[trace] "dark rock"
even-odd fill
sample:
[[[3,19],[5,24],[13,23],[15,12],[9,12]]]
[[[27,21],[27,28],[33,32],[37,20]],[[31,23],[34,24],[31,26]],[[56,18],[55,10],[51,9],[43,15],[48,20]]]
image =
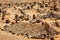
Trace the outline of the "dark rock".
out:
[[[52,36],[50,39],[51,40],[55,40]]]
[[[4,23],[9,24],[10,22],[10,20],[6,20],[6,22]]]

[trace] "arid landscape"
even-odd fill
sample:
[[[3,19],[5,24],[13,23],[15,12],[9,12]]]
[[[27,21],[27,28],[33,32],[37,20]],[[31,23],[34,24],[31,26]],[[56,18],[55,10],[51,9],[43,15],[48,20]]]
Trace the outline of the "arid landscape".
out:
[[[60,40],[60,0],[0,0],[0,40]]]

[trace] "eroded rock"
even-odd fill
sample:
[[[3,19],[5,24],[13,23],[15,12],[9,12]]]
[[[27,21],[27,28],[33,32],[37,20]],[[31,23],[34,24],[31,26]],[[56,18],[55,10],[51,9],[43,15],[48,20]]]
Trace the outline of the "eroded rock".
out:
[[[55,29],[50,27],[48,23],[43,23],[42,25],[41,21],[39,24],[35,23],[37,24],[27,23],[22,23],[24,22],[21,23],[12,25],[6,26],[8,25],[4,26],[4,28],[5,30],[12,33],[17,34],[21,34],[25,35],[29,38],[37,39],[41,39],[48,38],[48,36],[51,37],[55,35],[57,34],[55,33],[58,33]]]

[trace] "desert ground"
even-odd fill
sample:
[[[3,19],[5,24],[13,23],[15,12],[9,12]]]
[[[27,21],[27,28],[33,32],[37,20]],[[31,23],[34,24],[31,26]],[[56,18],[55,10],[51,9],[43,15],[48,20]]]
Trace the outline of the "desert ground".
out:
[[[60,40],[60,0],[0,0],[0,40]]]

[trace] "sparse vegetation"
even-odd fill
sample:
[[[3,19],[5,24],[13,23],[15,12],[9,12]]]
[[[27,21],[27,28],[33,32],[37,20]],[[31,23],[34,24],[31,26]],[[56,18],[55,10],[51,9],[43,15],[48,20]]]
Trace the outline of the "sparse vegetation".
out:
[[[3,26],[4,29],[2,29],[0,27],[1,31],[4,30],[4,31],[7,31],[12,34],[12,35],[15,34],[19,36],[21,34],[23,36],[25,35],[26,37],[28,37],[28,38],[32,38],[32,39],[45,39],[46,37],[47,39],[50,38],[50,40],[56,40],[53,38],[54,36],[59,34],[59,31],[57,31],[57,29],[54,29],[54,28],[56,26],[57,28],[60,27],[60,25],[59,22],[56,22],[56,20],[60,20],[60,14],[59,14],[60,8],[59,9],[57,4],[57,0],[53,0],[51,1],[49,0],[49,2],[42,1],[42,3],[38,2],[25,3],[23,2],[23,3],[12,3],[12,4],[11,3],[5,3],[5,4],[2,4],[0,3],[0,7],[1,7],[0,12],[2,16],[1,16],[1,20],[0,20],[2,23],[6,23],[7,25],[5,25]],[[11,14],[9,16],[7,14]],[[55,21],[55,23],[52,22]],[[13,17],[11,17],[13,15]],[[11,19],[11,22],[10,19]],[[51,4],[53,4],[51,5]],[[3,9],[1,10],[1,9]],[[57,19],[55,20],[55,19]],[[47,20],[49,20],[47,21]],[[11,11],[11,12],[10,12]],[[2,20],[2,21],[1,20]],[[5,20],[5,21],[4,21]],[[10,24],[9,24],[10,23]]]

